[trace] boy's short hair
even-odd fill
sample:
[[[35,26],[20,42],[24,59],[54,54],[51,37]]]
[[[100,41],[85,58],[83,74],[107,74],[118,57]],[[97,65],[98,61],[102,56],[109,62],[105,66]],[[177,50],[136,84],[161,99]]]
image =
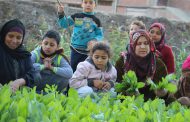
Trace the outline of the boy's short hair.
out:
[[[47,31],[43,38],[43,41],[46,37],[55,39],[55,40],[59,46],[59,44],[61,39],[60,35],[57,31],[53,30],[48,30],[50,31]]]
[[[139,20],[134,20],[136,21],[132,21],[131,25],[136,25],[140,27],[140,29],[141,29],[145,30],[146,28],[145,24],[141,21]]]
[[[94,3],[97,4],[97,0],[90,0],[92,1],[96,2]],[[84,0],[81,1],[83,2]]]

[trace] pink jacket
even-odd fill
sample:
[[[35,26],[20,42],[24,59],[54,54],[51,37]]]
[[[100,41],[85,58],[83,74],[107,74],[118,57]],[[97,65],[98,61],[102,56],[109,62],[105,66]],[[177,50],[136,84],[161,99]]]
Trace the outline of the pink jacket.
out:
[[[190,54],[184,62],[183,62],[182,66],[182,70],[186,69],[190,69]]]
[[[69,82],[70,86],[70,87],[75,88],[76,88],[76,89],[84,86],[88,86],[88,83],[90,79],[99,79],[106,82],[110,82],[115,83],[117,76],[117,72],[114,66],[112,66],[109,62],[108,69],[106,71],[102,71],[96,68],[94,64],[93,65],[92,61],[87,60],[83,62],[81,62],[79,63],[76,70],[73,75]]]

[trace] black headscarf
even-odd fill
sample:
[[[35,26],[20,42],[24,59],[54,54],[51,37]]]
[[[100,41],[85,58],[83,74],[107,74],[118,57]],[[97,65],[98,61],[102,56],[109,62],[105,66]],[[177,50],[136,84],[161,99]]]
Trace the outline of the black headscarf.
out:
[[[7,83],[18,78],[24,78],[26,74],[26,73],[29,69],[30,65],[29,65],[30,54],[31,56],[30,52],[26,51],[22,45],[25,33],[25,28],[24,26],[19,20],[15,19],[13,20],[11,20],[5,23],[0,31],[0,69],[0,83],[3,84]],[[5,38],[8,32],[19,32],[13,29],[15,29],[16,28],[21,31],[21,34],[23,34],[22,43],[15,49],[10,49],[5,43]],[[26,64],[27,62],[28,64]]]
[[[0,32],[0,44],[3,49],[14,58],[17,59],[29,57],[31,55],[30,52],[26,51],[24,47],[23,46],[23,42],[25,34],[25,28],[22,22],[17,19],[13,19],[15,20],[11,20],[4,24]],[[16,28],[14,27],[21,29],[23,33],[22,42],[16,49],[10,49],[5,43],[5,38],[8,32],[11,32],[9,31],[13,28]]]

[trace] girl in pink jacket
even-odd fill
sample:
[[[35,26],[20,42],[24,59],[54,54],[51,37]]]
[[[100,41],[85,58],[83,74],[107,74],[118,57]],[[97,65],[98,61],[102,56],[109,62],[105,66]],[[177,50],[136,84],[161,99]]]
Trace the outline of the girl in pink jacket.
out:
[[[93,47],[90,53],[90,56],[84,61],[78,64],[77,68],[72,77],[70,80],[70,87],[74,88],[78,91],[79,95],[79,96],[83,97],[88,95],[94,92],[98,92],[113,91],[114,83],[115,82],[117,77],[117,73],[115,68],[109,61],[111,54],[110,47],[106,44],[102,42],[97,42]]]

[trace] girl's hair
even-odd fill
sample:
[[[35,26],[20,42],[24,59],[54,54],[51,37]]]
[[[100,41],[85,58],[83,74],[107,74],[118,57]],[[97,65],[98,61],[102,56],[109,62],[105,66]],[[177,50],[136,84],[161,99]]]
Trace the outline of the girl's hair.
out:
[[[58,32],[57,32],[53,30],[51,30],[47,31],[48,32],[44,35],[43,39],[43,41],[46,37],[55,39],[58,45],[59,45],[61,38]]]
[[[109,45],[107,43],[103,42],[97,42],[97,44],[96,42],[90,52],[91,57],[92,56],[96,50],[101,50],[105,51],[108,55],[109,59],[112,55],[111,50]]]
[[[145,30],[146,28],[145,24],[141,21],[137,20],[133,21],[132,21],[131,25],[136,25],[140,27],[140,29],[141,29]]]

